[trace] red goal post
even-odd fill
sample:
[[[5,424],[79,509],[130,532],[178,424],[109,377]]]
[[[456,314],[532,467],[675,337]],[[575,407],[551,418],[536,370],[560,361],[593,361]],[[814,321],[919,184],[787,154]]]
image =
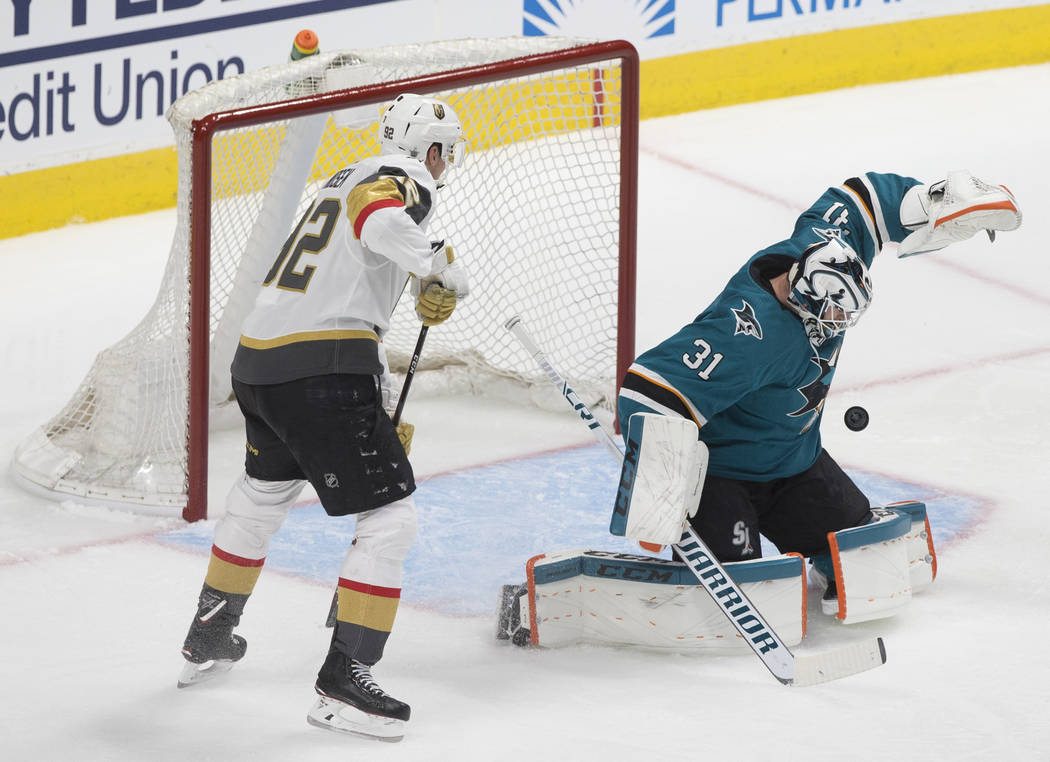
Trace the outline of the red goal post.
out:
[[[189,522],[207,517],[208,432],[217,412],[235,408],[229,389],[229,361],[260,278],[310,197],[333,172],[378,149],[373,130],[382,106],[402,92],[433,94],[449,102],[463,121],[470,152],[466,166],[452,172],[431,226],[431,237],[448,237],[471,270],[472,293],[450,322],[431,334],[420,371],[432,370],[451,389],[546,389],[525,355],[505,339],[504,319],[518,312],[528,321],[588,404],[613,409],[617,384],[633,359],[637,196],[638,56],[627,41],[591,42],[561,38],[503,38],[329,53],[215,82],[180,99],[169,112],[180,152],[179,223],[157,305],[127,338],[102,353],[67,407],[19,446],[13,465],[21,481],[59,496],[131,505],[149,513],[180,513]],[[406,365],[419,324],[406,297],[395,312],[384,343],[394,372]],[[544,393],[530,390],[521,396],[534,401]]]

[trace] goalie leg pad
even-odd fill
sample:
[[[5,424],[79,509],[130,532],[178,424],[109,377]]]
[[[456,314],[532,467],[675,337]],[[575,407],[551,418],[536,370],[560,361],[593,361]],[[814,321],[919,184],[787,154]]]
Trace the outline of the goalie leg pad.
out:
[[[637,413],[629,416],[626,446],[616,500],[610,524],[610,533],[659,545],[678,543],[686,517],[696,514],[708,459],[707,447],[698,438],[698,427],[690,420],[649,413]]]
[[[681,562],[616,552],[574,550],[536,556],[527,563],[527,590],[506,586],[513,605],[501,618],[502,638],[544,647],[557,647],[581,643],[637,646],[677,651],[750,649],[728,620],[722,607],[715,603],[690,570]],[[805,635],[806,581],[803,557],[794,554],[725,564],[727,572],[786,644],[795,646]],[[521,628],[528,631],[527,637],[520,634]],[[726,609],[734,602],[724,601]]]
[[[913,501],[903,501],[886,505],[891,509],[908,515],[911,521],[911,526],[907,536],[911,592],[916,593],[930,586],[937,575],[937,559],[929,520],[925,503]]]
[[[831,563],[834,570],[836,600],[822,600],[823,612],[835,615],[843,624],[850,624],[891,616],[911,600],[908,537],[912,524],[911,517],[906,513],[887,508],[871,508],[872,519],[864,525],[828,533]]]

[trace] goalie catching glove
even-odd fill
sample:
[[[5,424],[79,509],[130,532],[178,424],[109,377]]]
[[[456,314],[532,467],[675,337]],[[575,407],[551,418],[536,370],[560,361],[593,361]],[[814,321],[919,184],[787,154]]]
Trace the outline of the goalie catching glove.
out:
[[[435,241],[430,244],[435,255],[443,253],[446,259],[446,265],[435,274],[421,278],[412,276],[411,292],[416,300],[416,313],[427,327],[441,324],[451,316],[458,302],[469,294],[469,280],[464,266],[455,259],[452,246],[443,241]]]
[[[993,242],[995,231],[1009,231],[1017,229],[1021,225],[1022,216],[1013,194],[1005,187],[986,184],[965,170],[950,172],[946,180],[927,185],[914,186],[905,194],[900,207],[901,224],[913,232],[904,239],[898,250],[898,256],[903,257],[941,249],[954,242],[966,240],[981,230],[985,230]]]

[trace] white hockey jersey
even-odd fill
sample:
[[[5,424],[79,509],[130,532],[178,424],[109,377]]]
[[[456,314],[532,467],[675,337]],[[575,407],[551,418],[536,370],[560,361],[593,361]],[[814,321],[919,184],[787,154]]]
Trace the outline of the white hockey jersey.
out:
[[[420,161],[399,155],[378,155],[363,160],[334,174],[319,192],[282,247],[264,280],[252,312],[246,318],[231,370],[234,378],[244,383],[273,384],[304,377],[334,373],[383,374],[378,345],[411,272],[421,277],[438,273],[448,265],[443,247],[435,254],[426,235],[436,199],[436,182]]]

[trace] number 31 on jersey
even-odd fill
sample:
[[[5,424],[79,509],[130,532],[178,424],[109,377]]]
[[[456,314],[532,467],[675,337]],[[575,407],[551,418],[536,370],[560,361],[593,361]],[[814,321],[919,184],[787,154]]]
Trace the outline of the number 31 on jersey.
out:
[[[710,379],[711,374],[724,357],[721,353],[713,353],[711,346],[702,338],[693,341],[693,345],[701,349],[691,355],[685,353],[682,357],[683,363],[692,370],[696,370],[699,378],[706,381]]]

